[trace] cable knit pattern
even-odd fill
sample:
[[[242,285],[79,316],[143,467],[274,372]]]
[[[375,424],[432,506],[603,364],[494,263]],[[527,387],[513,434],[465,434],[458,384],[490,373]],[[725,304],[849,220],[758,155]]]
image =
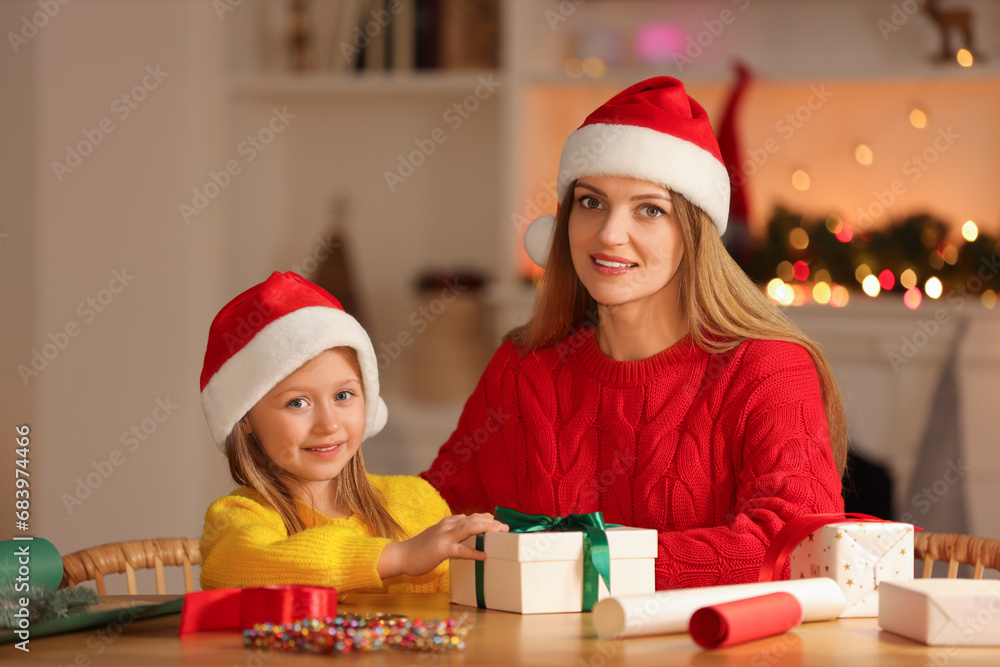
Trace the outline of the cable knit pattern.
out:
[[[608,522],[659,530],[656,582],[658,589],[756,582],[766,546],[788,519],[801,514],[842,512],[841,483],[833,460],[818,378],[808,351],[796,344],[761,340],[748,341],[723,354],[711,355],[697,348],[689,337],[649,359],[620,362],[603,355],[591,329],[582,330],[554,346],[524,356],[508,341],[498,349],[465,407],[457,428],[423,477],[432,483],[455,511],[492,511],[496,505],[552,516],[601,510]]]
[[[356,515],[346,518],[334,518],[318,513],[304,503],[298,502],[299,515],[308,528],[292,536],[288,535],[279,513],[256,492],[248,487],[242,487],[214,502],[207,511],[200,547],[202,556],[201,585],[203,589],[293,584],[335,587],[341,600],[349,592],[427,593],[448,591],[448,561],[444,562],[427,574],[415,577],[402,575],[383,580],[377,574],[377,564],[388,539],[373,537],[368,524]],[[452,513],[439,494],[423,480],[410,476],[368,476],[383,494],[390,512],[409,536],[414,536]]]

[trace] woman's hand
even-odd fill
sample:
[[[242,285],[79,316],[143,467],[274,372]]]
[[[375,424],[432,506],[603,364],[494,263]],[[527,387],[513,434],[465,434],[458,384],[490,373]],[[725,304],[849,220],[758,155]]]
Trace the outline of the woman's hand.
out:
[[[447,517],[414,537],[401,542],[392,542],[385,547],[379,560],[377,568],[379,576],[383,579],[402,574],[417,576],[424,574],[432,570],[443,561],[450,558],[485,560],[486,554],[459,543],[470,536],[487,531],[507,532],[509,529],[507,525],[493,519],[490,514],[480,513],[469,515],[455,515]]]

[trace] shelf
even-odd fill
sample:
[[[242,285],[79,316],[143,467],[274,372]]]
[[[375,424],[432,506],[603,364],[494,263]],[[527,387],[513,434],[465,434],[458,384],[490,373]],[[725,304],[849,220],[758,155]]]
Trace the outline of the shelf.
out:
[[[428,71],[345,74],[319,73],[299,74],[289,73],[258,75],[243,75],[235,78],[231,88],[235,98],[244,99],[304,97],[317,99],[327,97],[357,96],[376,97],[464,95],[473,94],[483,78],[498,81],[496,70],[463,70],[459,71]]]

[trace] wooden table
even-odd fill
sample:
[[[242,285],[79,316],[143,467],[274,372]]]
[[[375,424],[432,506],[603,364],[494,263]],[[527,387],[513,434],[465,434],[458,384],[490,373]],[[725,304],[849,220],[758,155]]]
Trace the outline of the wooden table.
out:
[[[0,646],[0,665],[50,665],[90,667],[193,665],[213,667],[242,667],[331,665],[331,659],[354,665],[433,667],[449,665],[565,665],[575,667],[607,667],[611,665],[684,665],[769,667],[773,665],[845,665],[849,667],[912,665],[928,666],[1000,665],[1000,648],[928,647],[880,630],[875,619],[850,619],[802,625],[791,633],[717,651],[702,651],[686,634],[612,641],[596,639],[590,614],[521,615],[449,605],[446,595],[359,595],[339,605],[342,612],[386,612],[426,618],[472,615],[475,625],[468,635],[466,651],[443,654],[385,651],[375,654],[334,657],[309,654],[288,654],[244,649],[239,633],[199,633],[177,638],[179,614],[137,621],[120,632],[103,628],[30,640],[30,654],[18,650],[11,644]],[[143,602],[162,601],[170,596],[145,596]]]

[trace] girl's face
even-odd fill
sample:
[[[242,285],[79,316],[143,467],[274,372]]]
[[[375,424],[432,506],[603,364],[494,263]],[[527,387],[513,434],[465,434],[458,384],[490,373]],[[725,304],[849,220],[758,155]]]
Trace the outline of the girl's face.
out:
[[[267,456],[282,469],[300,480],[307,491],[316,498],[325,493],[360,447],[365,425],[365,405],[360,377],[355,367],[341,351],[327,350],[305,364],[271,389],[248,413],[249,426]]]
[[[683,254],[683,240],[668,191],[657,185],[631,178],[608,176],[588,176],[579,178],[574,189],[574,199],[568,221],[568,234],[572,260],[577,274],[585,287],[598,304],[612,306],[631,304],[658,309],[677,308],[679,281],[675,279]]]

